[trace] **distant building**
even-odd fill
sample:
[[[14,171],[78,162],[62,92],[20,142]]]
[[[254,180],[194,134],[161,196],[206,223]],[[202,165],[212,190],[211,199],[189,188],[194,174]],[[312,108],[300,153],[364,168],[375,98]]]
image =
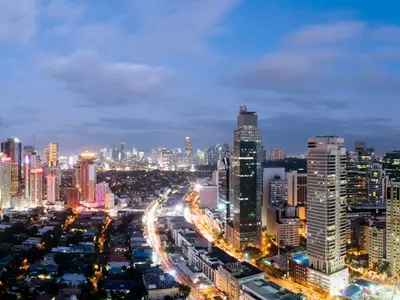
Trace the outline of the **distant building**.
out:
[[[96,183],[95,192],[95,199],[96,207],[101,207],[105,205],[105,198],[107,193],[110,192],[109,184],[105,182],[101,182],[97,184]]]
[[[123,141],[122,139],[120,152],[121,156],[121,160],[127,159],[126,158],[126,144],[124,140]]]
[[[80,203],[80,196],[79,189],[77,188],[67,188],[66,193],[66,206],[69,208],[76,209],[79,207]]]
[[[93,203],[95,200],[95,185],[97,181],[96,174],[96,167],[94,163],[95,158],[95,154],[85,151],[79,155],[79,160],[77,168],[76,178],[77,178],[76,182],[80,191],[82,199],[83,200],[89,203]]]
[[[219,160],[217,170],[217,192],[218,208],[222,213],[224,222],[231,221],[230,206],[230,179],[231,167],[230,158],[223,158]]]
[[[306,206],[307,202],[307,173],[299,173],[296,171],[291,172],[287,172],[286,177],[287,175],[287,183],[288,205],[293,206]]]
[[[389,178],[389,180],[394,181],[400,181],[400,150],[394,150],[394,151],[386,153],[382,160],[382,166],[385,173]]]
[[[113,193],[111,192],[107,192],[105,196],[104,205],[105,209],[114,209],[115,205],[115,200],[114,196],[115,197]]]
[[[379,163],[372,163],[368,178],[368,192],[369,202],[372,203],[382,202],[384,201],[383,197],[384,183],[384,172],[381,164]]]
[[[271,160],[275,161],[278,160],[284,160],[286,158],[285,154],[284,149],[280,148],[275,148],[277,149],[273,149]]]
[[[2,209],[11,207],[11,158],[7,157],[3,157],[1,158],[0,159],[0,208]]]
[[[262,225],[263,227],[267,226],[267,215],[269,207],[278,207],[287,204],[287,183],[285,169],[283,168],[263,168],[263,194],[262,217]]]
[[[57,143],[50,143],[48,147],[48,161],[46,161],[48,167],[54,167],[58,166],[59,160],[59,144]]]
[[[10,138],[5,141],[1,143],[1,151],[5,156],[10,158],[11,170],[11,197],[17,196],[22,190],[23,181],[22,178],[22,148],[20,140],[16,138]]]
[[[49,173],[46,178],[47,180],[47,200],[48,204],[54,205],[58,197],[57,194],[57,189],[58,191],[57,184],[58,184],[57,179],[57,175],[53,173]]]
[[[185,157],[186,163],[188,166],[191,162],[191,158],[193,153],[192,139],[189,137],[185,137]]]
[[[30,202],[32,206],[40,206],[44,203],[42,203],[43,199],[43,174],[44,170],[40,166],[40,168],[31,169],[30,193]]]

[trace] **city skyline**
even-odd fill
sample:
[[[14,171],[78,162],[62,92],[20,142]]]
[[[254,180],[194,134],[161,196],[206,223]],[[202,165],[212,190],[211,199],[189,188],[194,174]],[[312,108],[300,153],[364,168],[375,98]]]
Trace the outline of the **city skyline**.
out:
[[[77,147],[95,149],[106,146],[105,140],[118,145],[121,140],[149,149],[159,146],[176,147],[187,135],[193,139],[194,148],[205,148],[210,144],[230,142],[237,106],[246,105],[259,114],[259,126],[268,146],[285,148],[288,153],[304,153],[308,147],[304,141],[310,136],[330,134],[344,137],[348,147],[358,140],[364,140],[380,153],[397,148],[400,141],[395,112],[400,105],[395,99],[399,79],[397,43],[400,29],[395,11],[377,3],[330,1],[246,1],[232,0],[210,1],[176,1],[170,6],[163,1],[124,1],[96,6],[91,2],[84,3],[73,0],[5,1],[4,21],[1,25],[0,44],[4,54],[1,59],[0,86],[3,100],[9,104],[0,116],[2,126],[0,136],[17,136],[27,145],[32,145],[35,134],[37,147],[43,148],[52,140],[60,142],[62,151],[70,152]]]

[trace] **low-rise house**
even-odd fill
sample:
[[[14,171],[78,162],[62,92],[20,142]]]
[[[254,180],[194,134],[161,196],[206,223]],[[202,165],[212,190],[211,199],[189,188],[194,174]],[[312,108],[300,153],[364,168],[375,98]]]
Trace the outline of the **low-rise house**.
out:
[[[65,273],[60,279],[60,283],[68,285],[71,287],[77,287],[82,284],[86,283],[87,281],[84,275],[82,274],[77,274]]]
[[[165,299],[166,296],[175,297],[179,296],[180,292],[180,284],[175,281],[174,277],[169,274],[165,273],[159,268],[155,268],[148,271],[143,274],[143,282],[147,292],[149,300],[160,300]]]

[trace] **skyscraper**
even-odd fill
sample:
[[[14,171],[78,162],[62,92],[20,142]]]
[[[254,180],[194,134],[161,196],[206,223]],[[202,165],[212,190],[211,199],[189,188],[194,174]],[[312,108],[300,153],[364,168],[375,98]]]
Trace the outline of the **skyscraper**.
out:
[[[346,187],[347,202],[351,204],[355,204],[364,203],[369,201],[368,188],[368,180],[370,173],[371,167],[374,157],[374,149],[370,148],[366,148],[364,142],[358,141],[355,145],[355,151],[351,151],[347,152],[347,189]]]
[[[48,167],[54,167],[58,165],[59,155],[59,144],[57,143],[50,143],[48,147],[48,159],[47,163]]]
[[[386,243],[387,259],[389,263],[391,272],[393,274],[399,274],[400,268],[400,182],[396,182],[392,181],[388,185],[386,189]]]
[[[221,158],[218,163],[217,174],[217,191],[218,209],[223,213],[223,219],[225,223],[231,221],[230,208],[230,175],[231,171],[230,158]]]
[[[66,193],[66,206],[69,208],[76,209],[79,207],[80,203],[80,196],[79,189],[77,188],[67,188]]]
[[[376,203],[382,202],[384,201],[383,197],[384,181],[384,174],[381,163],[373,163],[370,170],[368,180],[368,190],[369,202]]]
[[[258,117],[256,113],[247,111],[247,107],[241,107],[237,119],[237,128],[234,133],[234,142],[233,157],[231,158],[232,166],[232,185],[231,210],[233,213],[233,246],[238,249],[243,249],[249,246],[261,248],[261,221],[262,189],[262,169],[261,165],[262,159],[262,155],[261,134],[258,128]]]
[[[121,154],[121,160],[127,159],[126,158],[126,144],[124,140],[121,141],[121,146],[120,150]]]
[[[53,173],[51,173],[46,176],[47,181],[47,203],[53,205],[54,205],[58,197],[57,196],[58,187],[57,186],[58,182],[57,179],[57,175]]]
[[[344,260],[346,253],[346,221],[345,217],[346,203],[346,150],[344,147],[344,139],[332,136],[320,136],[308,139],[307,193],[307,228],[308,232],[307,245],[307,251],[309,262],[308,281],[322,288],[329,290],[331,294],[340,289],[344,288],[348,281],[348,270],[344,265]]]
[[[79,160],[77,168],[76,181],[78,187],[79,187],[82,200],[92,204],[95,200],[95,195],[96,173],[96,168],[94,163],[95,157],[95,153],[90,153],[87,150],[79,155]]]
[[[25,169],[24,173],[25,185],[25,197],[26,203],[30,203],[30,195],[31,189],[30,191],[31,177],[31,169],[37,168],[38,164],[38,159],[37,154],[32,147],[28,149],[25,149],[24,154],[24,165]]]
[[[43,168],[39,167],[40,168],[35,168],[31,169],[30,192],[30,202],[33,207],[42,205],[43,195]]]
[[[11,207],[11,158],[7,157],[1,157],[0,162],[0,208],[2,209]]]
[[[190,137],[185,137],[185,154],[186,164],[190,164],[191,163],[192,149],[192,141]]]
[[[16,138],[10,138],[5,141],[1,143],[1,152],[7,157],[11,158],[11,197],[18,195],[22,188],[22,151],[21,142]]]
[[[383,157],[382,164],[383,169],[385,172],[385,174],[389,176],[390,181],[400,181],[400,150],[394,150],[394,151],[386,153],[387,154]]]
[[[288,192],[288,204],[292,206],[306,206],[307,198],[307,174],[305,173],[298,173],[297,171],[287,172]]]

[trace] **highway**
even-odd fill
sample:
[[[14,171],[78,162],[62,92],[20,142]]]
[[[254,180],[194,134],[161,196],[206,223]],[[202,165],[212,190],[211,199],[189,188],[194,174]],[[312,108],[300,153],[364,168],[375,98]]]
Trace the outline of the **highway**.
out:
[[[158,202],[154,202],[149,205],[146,216],[147,233],[153,250],[157,253],[160,258],[163,268],[167,273],[174,274],[175,279],[180,283],[189,286],[191,289],[191,293],[188,298],[194,300],[203,299],[203,295],[202,297],[197,290],[197,287],[193,283],[188,281],[178,268],[176,268],[173,262],[165,251],[161,241],[159,237],[156,232],[156,228],[155,224],[156,220],[156,212],[159,207],[160,203]]]

